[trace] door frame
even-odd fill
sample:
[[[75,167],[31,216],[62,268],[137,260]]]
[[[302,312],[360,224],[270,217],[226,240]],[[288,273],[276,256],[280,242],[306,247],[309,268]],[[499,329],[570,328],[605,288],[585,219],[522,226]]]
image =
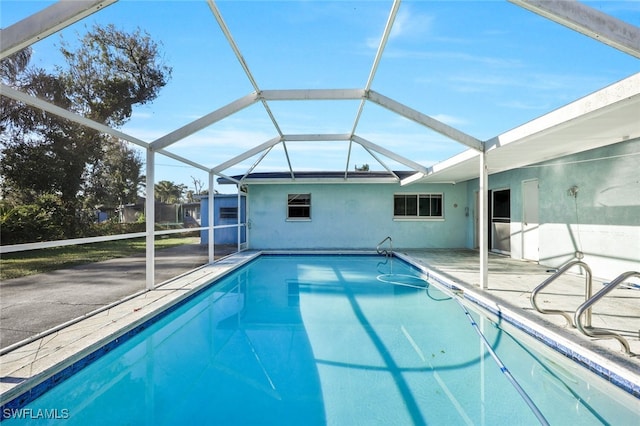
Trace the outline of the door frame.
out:
[[[523,260],[539,262],[539,251],[540,247],[539,242],[539,182],[538,178],[533,178],[525,180],[521,181],[522,195],[522,210],[521,233],[521,256]],[[527,219],[527,212],[528,200],[531,200],[529,196],[535,194],[535,200],[536,210],[535,215],[536,223],[534,227],[530,228]],[[524,189],[529,186],[535,182],[535,192],[531,193]],[[527,242],[535,244],[535,250],[524,250],[527,246]],[[527,256],[531,252],[535,252],[535,256]]]
[[[488,216],[489,225],[488,246],[489,251],[506,255],[510,255],[511,251],[511,231],[510,229],[512,220],[511,213],[511,187],[500,187],[489,191],[489,201],[488,205],[489,209]],[[494,220],[494,201],[496,192],[502,192],[507,190],[509,193],[509,214],[508,218],[499,218],[499,220]],[[495,223],[504,223],[508,224],[509,230],[509,250],[503,250],[498,247],[494,247],[495,237],[494,235],[495,231]],[[505,223],[505,219],[509,221]]]

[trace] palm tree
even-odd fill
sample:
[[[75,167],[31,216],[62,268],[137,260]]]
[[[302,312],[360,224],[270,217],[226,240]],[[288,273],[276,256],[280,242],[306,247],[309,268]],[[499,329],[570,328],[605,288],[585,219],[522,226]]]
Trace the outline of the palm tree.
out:
[[[154,185],[155,193],[155,199],[163,203],[170,204],[179,202],[182,198],[183,194],[186,189],[186,185],[180,184],[176,184],[173,182],[165,180],[159,182]]]

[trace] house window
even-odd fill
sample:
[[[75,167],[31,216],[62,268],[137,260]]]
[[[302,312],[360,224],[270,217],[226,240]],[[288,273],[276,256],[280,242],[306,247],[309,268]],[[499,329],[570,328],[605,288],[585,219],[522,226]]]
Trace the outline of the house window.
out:
[[[288,194],[287,219],[299,220],[300,219],[310,219],[311,199],[311,194]]]
[[[394,194],[394,218],[436,218],[440,219],[444,217],[443,212],[443,194]]]
[[[237,207],[220,207],[219,215],[220,219],[237,219],[238,215],[238,211]]]

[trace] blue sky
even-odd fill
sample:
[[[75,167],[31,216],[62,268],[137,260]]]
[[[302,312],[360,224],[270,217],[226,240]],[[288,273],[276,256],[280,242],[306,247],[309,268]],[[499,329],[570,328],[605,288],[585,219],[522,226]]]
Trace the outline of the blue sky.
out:
[[[483,141],[640,71],[639,60],[504,1],[402,1],[392,33],[372,84],[373,90],[457,128]],[[305,1],[221,1],[217,4],[260,89],[355,89],[364,87],[393,1]],[[205,1],[163,1],[123,0],[34,45],[33,64],[47,69],[62,61],[56,49],[61,36],[72,43],[87,25],[112,23],[125,30],[143,29],[162,44],[166,62],[173,68],[173,77],[154,103],[135,109],[133,117],[121,130],[148,143],[253,91],[251,86]],[[211,168],[278,135],[260,102],[166,149]],[[442,161],[467,148],[371,103],[366,103],[356,134],[426,166]],[[360,101],[270,102],[269,106],[284,133],[350,133]],[[347,165],[347,142],[293,143],[286,144],[295,170],[344,170]],[[208,174],[158,155],[156,177],[193,186],[193,177],[206,183]],[[0,25],[4,28],[53,2],[1,0],[0,5]],[[585,4],[640,27],[640,1],[599,1]],[[278,171],[288,169],[282,146],[278,144],[264,159],[255,171]],[[375,171],[384,169],[362,149],[354,145],[348,169],[367,162]],[[224,173],[243,174],[256,158],[250,159]],[[391,161],[383,158],[391,168],[404,168]],[[222,187],[221,192],[233,192],[234,188]]]

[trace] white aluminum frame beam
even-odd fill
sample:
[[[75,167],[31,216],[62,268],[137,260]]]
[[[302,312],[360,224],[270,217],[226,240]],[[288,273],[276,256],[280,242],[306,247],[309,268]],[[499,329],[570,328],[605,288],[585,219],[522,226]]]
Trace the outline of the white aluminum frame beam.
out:
[[[72,112],[37,97],[33,96],[27,94],[0,83],[0,93],[5,96],[60,117],[104,133],[135,144],[142,147],[146,148],[150,145],[146,142],[105,125]]]
[[[410,168],[414,170],[422,173],[427,174],[427,169],[423,166],[415,162],[386,149],[367,140],[359,136],[355,135],[352,138],[353,142],[358,143],[366,149],[376,152],[389,158]]]
[[[392,29],[400,4],[400,0],[394,0],[384,31],[373,62],[372,67],[365,86],[365,96],[370,89],[383,53]],[[357,127],[363,112],[366,101],[364,97],[360,103],[354,121],[351,132],[351,135],[355,135]],[[347,177],[352,149],[353,140],[351,140],[348,147],[347,160],[345,166],[345,180]]]
[[[455,141],[481,152],[485,150],[483,142],[473,137],[440,121],[374,91],[369,91],[367,95],[368,100],[398,114],[419,124],[427,127]]]
[[[227,161],[211,169],[212,172],[219,175],[221,171],[222,171],[258,154],[263,151],[271,148],[282,141],[282,136],[277,136]]]
[[[243,182],[248,175],[256,168],[271,151],[274,147],[272,146],[264,150],[260,156],[254,163],[244,174],[240,180],[240,182]]]
[[[372,67],[365,86],[365,91],[369,91],[373,82],[376,73],[385,48],[393,27],[395,20],[397,14],[400,6],[401,0],[394,0],[390,13],[385,26],[381,40],[376,53]]]
[[[149,143],[103,124],[62,108],[49,102],[22,92],[6,85],[0,84],[2,95],[42,110],[57,116],[81,125],[132,143],[146,149],[153,149]],[[156,151],[157,152],[206,172],[210,172],[210,168],[167,151],[161,149]]]
[[[368,93],[372,84],[385,48],[393,27],[397,13],[399,9],[401,0],[394,0],[378,48],[365,86],[365,93]],[[357,127],[365,105],[365,99],[363,99],[360,104],[352,128],[352,135],[355,134]]]
[[[257,93],[261,92],[261,91],[246,62],[246,61],[241,53],[239,48],[231,34],[229,29],[224,20],[214,0],[207,0],[209,6],[219,26],[223,33],[250,82]],[[267,103],[263,98],[261,101],[275,128],[279,135],[282,136],[282,132],[279,125]]]
[[[0,60],[47,37],[68,26],[116,2],[118,0],[76,0],[74,1],[60,1],[0,31]]]
[[[171,158],[183,163],[190,165],[195,168],[202,170],[206,172],[210,172],[211,170],[210,168],[190,160],[165,150],[158,150],[154,152],[156,152],[163,155]]]
[[[640,28],[625,22],[574,0],[509,0],[510,2],[603,43],[640,59]]]
[[[232,177],[227,175],[220,172],[214,173],[212,171],[212,174],[214,174],[230,181],[231,182],[235,183],[237,185],[241,185],[242,183],[241,181]]]
[[[248,107],[258,101],[258,96],[255,92],[236,100],[204,116],[199,118],[188,124],[152,142],[151,145],[152,149],[159,150],[179,141],[207,127],[212,124],[232,115],[241,110]]]
[[[218,24],[234,53],[250,82],[256,92],[261,92],[245,60],[233,38],[228,27],[221,14],[214,0],[206,0]]]
[[[307,142],[322,141],[350,141],[351,135],[349,134],[291,134],[287,135],[283,135],[281,140],[290,141],[303,141]]]
[[[265,150],[269,150],[279,143],[287,141],[292,142],[303,142],[326,141],[346,141],[350,140],[350,134],[292,134],[275,137],[235,157],[211,169],[215,174],[220,174],[220,172],[260,153]]]
[[[132,143],[146,149],[153,148],[146,142],[120,131],[103,124],[67,110],[42,99],[24,93],[0,83],[1,93],[2,95],[50,113],[57,116],[98,131]],[[209,172],[210,168],[204,166],[175,154],[160,149],[155,152],[157,152],[181,162],[188,164],[196,168]]]
[[[261,99],[269,101],[287,101],[310,100],[354,100],[363,99],[365,96],[365,90],[361,89],[285,89],[281,90],[263,90],[257,95]]]
[[[373,152],[372,150],[365,146],[362,147],[367,151],[367,153],[370,155],[392,175],[393,175],[396,182],[400,182],[400,179],[392,169]],[[345,170],[345,180],[347,179],[348,175],[348,170]],[[350,145],[350,150],[351,148],[351,143]]]

